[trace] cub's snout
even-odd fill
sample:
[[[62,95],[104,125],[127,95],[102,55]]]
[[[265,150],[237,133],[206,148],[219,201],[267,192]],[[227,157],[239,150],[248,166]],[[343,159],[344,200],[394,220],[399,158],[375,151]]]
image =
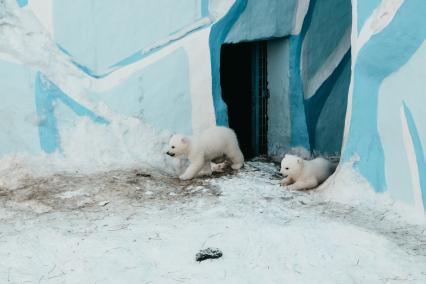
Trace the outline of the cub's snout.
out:
[[[166,151],[166,154],[172,157],[176,156],[175,155],[175,153],[172,153],[168,151],[167,153]]]

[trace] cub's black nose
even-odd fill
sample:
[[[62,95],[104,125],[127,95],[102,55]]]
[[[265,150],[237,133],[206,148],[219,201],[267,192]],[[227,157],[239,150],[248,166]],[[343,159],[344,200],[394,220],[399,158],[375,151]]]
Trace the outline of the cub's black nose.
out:
[[[176,155],[173,153],[167,152],[166,154],[172,157]]]

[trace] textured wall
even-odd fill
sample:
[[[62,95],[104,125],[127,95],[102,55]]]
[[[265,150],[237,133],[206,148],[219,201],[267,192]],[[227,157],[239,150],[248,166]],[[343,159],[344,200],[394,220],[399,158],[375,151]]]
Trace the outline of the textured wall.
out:
[[[371,183],[377,191],[389,191],[392,196],[415,206],[419,211],[423,211],[426,203],[426,168],[424,152],[426,140],[425,117],[423,108],[426,104],[425,79],[426,54],[425,50],[426,30],[420,27],[426,26],[426,20],[423,13],[426,9],[426,2],[421,0],[385,0],[381,1],[353,0],[354,14],[352,43],[353,73],[351,90],[349,97],[347,123],[343,156],[344,160],[348,160],[355,155],[359,157],[356,167]]]

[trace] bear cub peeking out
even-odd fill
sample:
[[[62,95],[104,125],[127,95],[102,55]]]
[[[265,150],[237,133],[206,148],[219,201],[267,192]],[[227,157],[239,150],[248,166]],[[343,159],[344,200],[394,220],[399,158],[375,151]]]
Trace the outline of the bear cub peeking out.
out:
[[[192,137],[188,137],[178,134],[172,136],[169,143],[169,149],[166,153],[170,156],[180,158],[188,158],[190,162],[189,166],[183,174],[178,177],[182,180],[188,180],[201,175],[211,175],[212,171],[211,166],[211,162],[218,163],[223,162],[226,160],[232,163],[231,167],[236,170],[241,168],[244,163],[244,157],[239,147],[237,138],[234,131],[226,127],[214,126],[216,127],[208,128],[199,134]]]
[[[297,190],[310,189],[316,187],[328,178],[332,174],[334,167],[332,163],[326,159],[322,158],[318,158],[311,160],[305,160],[297,156],[286,154],[281,163],[281,168],[280,172],[285,178],[280,181],[281,185],[286,186],[290,190]]]

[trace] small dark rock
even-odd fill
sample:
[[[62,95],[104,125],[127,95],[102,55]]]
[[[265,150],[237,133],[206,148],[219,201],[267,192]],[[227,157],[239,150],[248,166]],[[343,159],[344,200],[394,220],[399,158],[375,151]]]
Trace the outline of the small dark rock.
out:
[[[205,260],[208,259],[214,259],[222,257],[223,253],[219,249],[215,248],[209,248],[201,250],[196,254],[196,261],[200,262]]]
[[[135,174],[137,175],[135,176],[140,177],[151,177],[151,174],[140,172],[139,172]]]

